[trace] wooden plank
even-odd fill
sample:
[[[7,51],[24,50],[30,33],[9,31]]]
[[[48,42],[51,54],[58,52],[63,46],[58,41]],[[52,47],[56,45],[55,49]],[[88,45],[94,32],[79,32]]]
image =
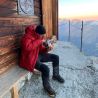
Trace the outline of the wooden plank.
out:
[[[9,61],[9,63],[5,65],[4,66],[6,67],[2,67],[0,70],[0,75],[4,74],[6,71],[15,65],[17,65],[17,61],[18,63],[17,59],[13,59],[13,61]]]
[[[46,29],[47,37],[53,36],[52,35],[53,30],[52,25],[52,0],[42,0],[42,6],[43,20],[43,25],[44,25]]]
[[[3,17],[7,17],[17,13],[17,2],[16,2],[13,0],[3,0],[1,1],[0,2],[0,14],[1,12],[0,16]],[[10,6],[9,7],[9,5],[10,5]]]
[[[39,8],[40,10],[40,0],[34,0],[34,8]]]
[[[0,17],[6,17],[14,15],[16,15],[17,11],[16,9],[14,10],[15,9],[11,10],[13,9],[6,11],[6,8],[0,8],[0,13],[3,13],[1,14],[0,15]]]
[[[21,26],[13,26],[9,27],[0,27],[0,37],[4,36],[17,34],[21,34],[23,31]],[[2,32],[3,32],[3,33],[2,34]]]
[[[2,48],[10,48],[10,45],[12,47],[18,45],[16,44],[20,44],[21,38],[23,35],[21,34],[17,35],[19,34],[14,34],[16,35],[12,35],[1,37],[0,38],[0,50],[2,50]]]
[[[11,91],[12,93],[12,98],[19,98],[18,90],[17,85],[18,84],[14,84],[14,85]]]
[[[10,52],[12,51],[12,48],[0,48],[0,56]]]
[[[4,73],[0,75],[0,85],[1,83],[0,88],[0,98],[4,96],[8,91],[12,89],[13,85],[19,81],[19,80],[25,76],[26,76],[27,73],[28,75],[28,71],[23,69],[18,66],[14,66],[12,67]]]
[[[0,56],[1,56],[7,53],[14,52],[21,46],[14,46],[12,47],[0,48]]]
[[[16,26],[21,25],[27,25],[37,21],[40,21],[40,18],[38,16],[34,16],[28,17],[24,16],[26,17],[18,17],[14,18],[16,17],[13,17],[9,18],[11,17],[7,18],[9,17],[6,18],[0,17],[0,25],[3,26],[1,25],[6,26],[11,26],[15,25],[13,26],[18,25]]]
[[[5,67],[10,67],[10,64],[11,66],[14,60],[15,62],[13,63],[17,65],[18,63],[18,58],[12,58],[12,59],[8,61],[3,64],[0,64],[0,70],[7,68]]]
[[[17,7],[18,1],[14,0],[3,0],[1,1],[0,2],[0,12],[1,10],[0,14],[1,12],[0,16],[3,17],[20,17],[18,16],[25,17],[18,14],[18,9],[17,11],[18,8]],[[34,0],[34,11],[35,9],[35,8],[39,8],[39,11],[41,11],[40,8],[40,0]],[[34,13],[35,11],[37,16],[39,12],[37,13],[35,10]],[[9,7],[9,5],[10,5],[10,6]]]
[[[0,0],[0,8],[6,8],[6,10],[12,9],[16,8],[17,4],[18,3],[14,0]],[[9,7],[9,5],[10,5],[10,6]]]
[[[0,0],[0,4],[4,4],[7,0]]]
[[[36,2],[40,2],[40,0],[35,0]]]
[[[7,65],[7,62],[12,61],[12,60],[17,58],[17,54],[15,52],[9,53],[8,53],[1,56],[0,57],[0,69],[2,64],[3,65],[5,62]]]
[[[53,20],[52,18],[53,30],[53,34],[57,36],[58,39],[58,0],[52,0],[52,16]]]
[[[35,24],[40,24],[40,18],[38,17],[32,17],[30,18],[26,17],[24,18],[0,18],[0,36],[10,35],[15,34],[20,34],[24,32],[24,27],[28,25]]]
[[[3,5],[9,7],[8,5],[10,5],[12,6],[14,4],[12,3],[16,4],[16,1],[14,0],[0,0],[0,6]],[[12,4],[12,5],[11,5],[11,4]]]
[[[58,36],[58,32],[57,34],[58,30],[58,0],[49,0],[45,1],[47,0],[42,0],[42,6],[43,20],[43,24],[45,27],[47,32],[47,36],[50,37],[54,34]]]
[[[35,8],[35,12],[34,10],[35,15],[39,16],[40,17],[41,16],[41,12],[39,8]]]

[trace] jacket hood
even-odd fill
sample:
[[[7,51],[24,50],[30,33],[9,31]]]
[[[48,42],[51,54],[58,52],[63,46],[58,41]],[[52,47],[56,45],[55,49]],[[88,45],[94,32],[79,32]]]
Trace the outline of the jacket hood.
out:
[[[37,25],[31,25],[27,27],[26,26],[25,33],[26,37],[35,38],[36,39],[40,38],[40,35],[35,32],[36,26]]]

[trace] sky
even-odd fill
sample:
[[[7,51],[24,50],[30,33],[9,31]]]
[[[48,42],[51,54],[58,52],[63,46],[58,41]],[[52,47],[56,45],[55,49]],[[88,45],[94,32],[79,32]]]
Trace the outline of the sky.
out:
[[[98,0],[59,0],[59,18],[61,18],[66,19],[64,18],[69,19],[85,19],[90,20],[88,19],[94,20],[98,19]]]

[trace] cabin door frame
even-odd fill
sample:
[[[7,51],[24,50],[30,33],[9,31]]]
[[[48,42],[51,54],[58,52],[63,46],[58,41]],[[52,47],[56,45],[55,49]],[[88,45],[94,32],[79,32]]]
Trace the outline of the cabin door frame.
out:
[[[58,40],[58,0],[42,0],[42,23],[45,27],[46,29],[47,37],[51,37],[52,35],[56,35]]]

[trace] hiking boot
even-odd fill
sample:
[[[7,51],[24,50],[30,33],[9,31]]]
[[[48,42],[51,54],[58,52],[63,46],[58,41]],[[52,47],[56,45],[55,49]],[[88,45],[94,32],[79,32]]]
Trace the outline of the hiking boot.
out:
[[[59,75],[59,66],[55,66],[57,67],[53,67],[53,77],[51,77],[55,80],[56,80],[61,83],[64,83],[64,79]]]
[[[58,82],[63,83],[65,82],[63,78],[59,75],[57,76],[53,76],[53,78],[52,76],[53,80],[57,80]]]
[[[54,98],[56,96],[56,92],[52,89],[50,85],[46,87],[44,87],[44,88],[46,92],[47,92],[49,96]]]
[[[56,95],[56,93],[52,88],[50,84],[49,78],[43,78],[43,83],[44,89],[48,94],[50,97],[55,97]]]

